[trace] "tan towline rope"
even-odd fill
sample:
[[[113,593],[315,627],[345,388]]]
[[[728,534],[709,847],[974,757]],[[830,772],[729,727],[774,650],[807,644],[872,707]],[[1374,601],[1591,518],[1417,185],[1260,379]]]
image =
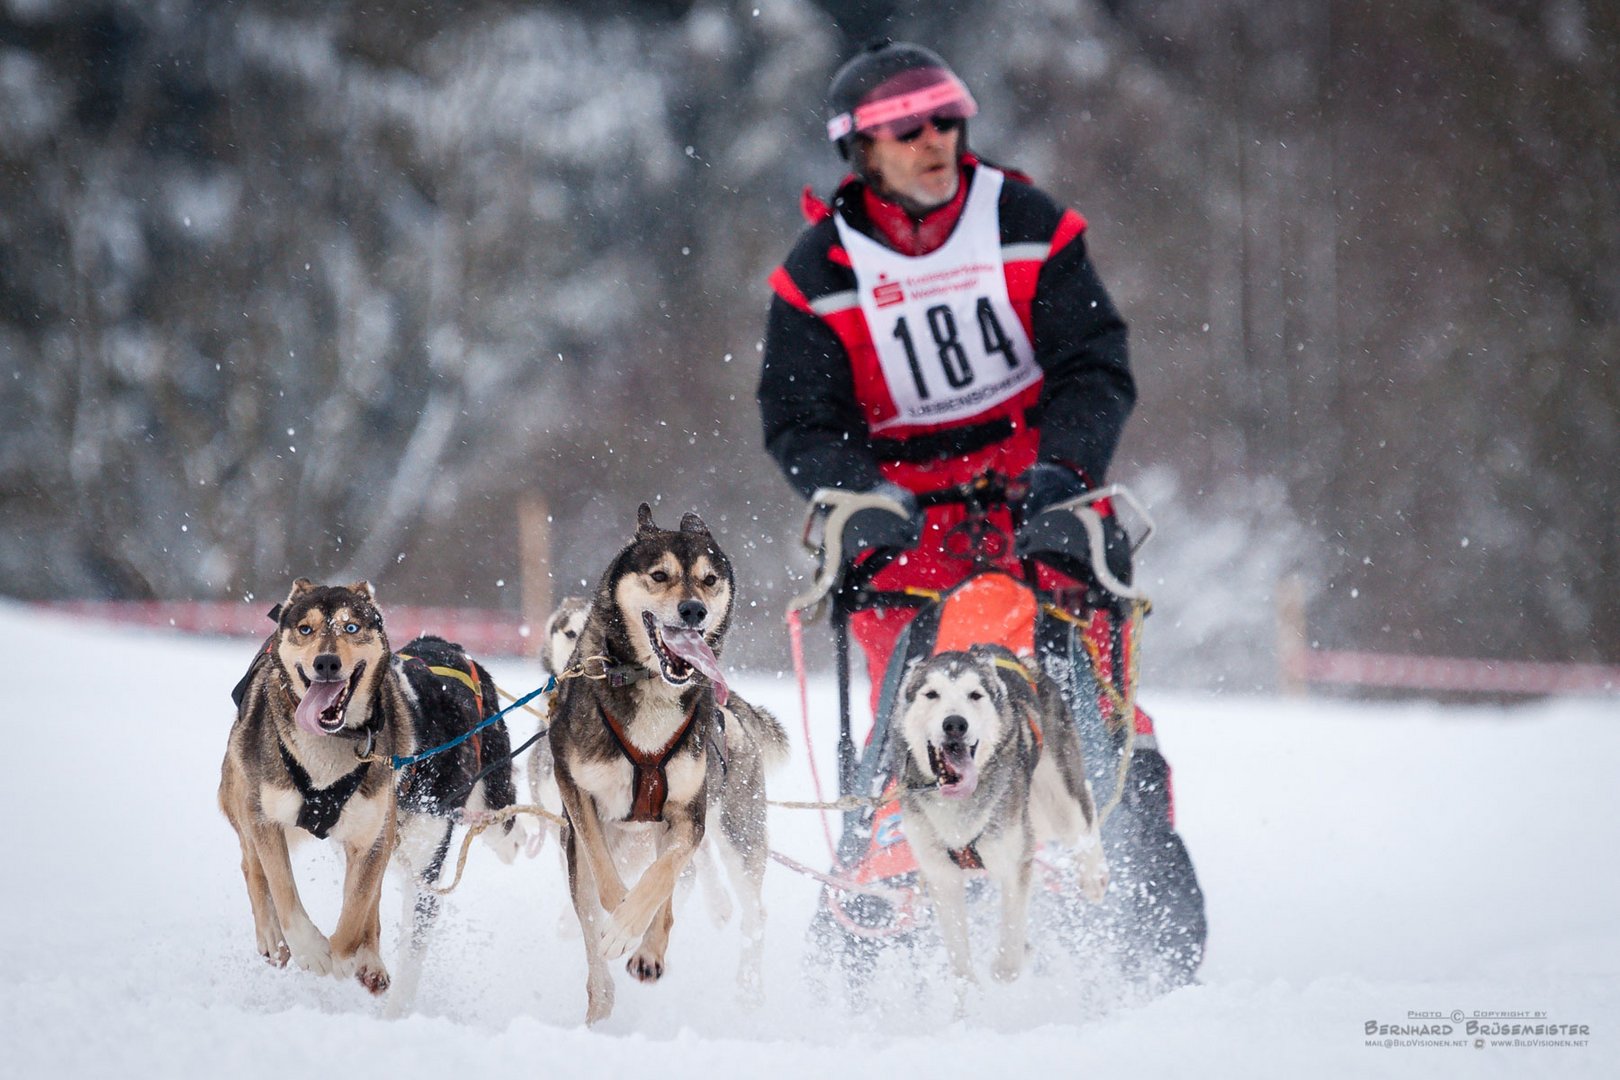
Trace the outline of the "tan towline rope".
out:
[[[471,843],[477,836],[490,827],[521,814],[528,814],[541,818],[564,832],[569,828],[566,819],[540,806],[524,804],[506,807],[500,810],[481,814],[478,820],[470,826],[461,846],[453,878],[448,885],[426,885],[426,890],[440,896],[448,895],[459,885],[468,857]]]

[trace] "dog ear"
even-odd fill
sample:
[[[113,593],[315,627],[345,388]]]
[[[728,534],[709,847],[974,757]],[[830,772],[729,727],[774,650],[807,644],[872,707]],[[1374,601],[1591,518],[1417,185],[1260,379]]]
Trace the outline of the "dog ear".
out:
[[[315,588],[314,583],[308,578],[299,577],[293,582],[291,590],[282,606],[290,604],[301,595]]]
[[[346,587],[351,591],[363,596],[368,600],[375,602],[375,590],[369,581],[361,580]]]
[[[680,520],[679,531],[685,533],[696,533],[704,535],[710,535],[710,531],[699,515],[694,511],[688,511]]]
[[[644,502],[639,505],[637,513],[637,535],[659,531],[653,520],[651,508],[648,503]]]

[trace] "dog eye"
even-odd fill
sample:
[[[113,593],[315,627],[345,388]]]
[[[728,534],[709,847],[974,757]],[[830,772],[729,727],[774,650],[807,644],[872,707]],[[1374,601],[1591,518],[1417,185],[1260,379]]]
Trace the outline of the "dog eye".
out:
[[[649,575],[652,580],[657,583],[665,583],[669,581],[669,574],[662,570],[655,570]]]
[[[719,580],[716,574],[711,573],[703,579],[702,584],[708,587],[712,587]]]
[[[359,625],[353,622],[350,622],[345,624],[344,628],[345,632],[352,635],[358,633],[360,629]]]
[[[313,628],[307,625],[301,625],[297,628],[299,634],[302,636],[308,636],[313,633]]]
[[[564,636],[569,640],[573,640],[577,638],[577,632],[570,630],[564,632]]]
[[[969,692],[968,696],[969,700],[978,701],[982,699],[984,695],[981,691],[975,690]]]
[[[923,697],[929,700],[938,700],[940,696],[939,692],[935,690],[928,690],[923,692]]]

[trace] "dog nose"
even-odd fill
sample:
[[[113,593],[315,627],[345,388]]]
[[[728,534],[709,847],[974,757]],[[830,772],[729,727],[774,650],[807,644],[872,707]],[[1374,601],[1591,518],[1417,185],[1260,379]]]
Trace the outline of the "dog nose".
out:
[[[685,600],[678,605],[678,613],[683,622],[689,627],[695,628],[701,625],[707,614],[706,606],[700,601],[696,600]]]
[[[959,715],[953,714],[943,720],[943,731],[947,741],[961,742],[965,737],[968,730],[968,724],[965,718]]]
[[[342,667],[341,659],[337,654],[329,653],[324,653],[316,656],[312,666],[317,679],[324,681],[334,680],[340,675]]]

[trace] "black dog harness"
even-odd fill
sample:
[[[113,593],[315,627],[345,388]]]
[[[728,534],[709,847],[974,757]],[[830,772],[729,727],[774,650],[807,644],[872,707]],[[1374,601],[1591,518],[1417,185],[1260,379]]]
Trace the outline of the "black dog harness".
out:
[[[325,788],[314,788],[307,772],[278,738],[278,745],[282,761],[303,801],[296,824],[320,839],[325,839],[338,820],[345,806],[358,790],[367,766],[363,764]]]

